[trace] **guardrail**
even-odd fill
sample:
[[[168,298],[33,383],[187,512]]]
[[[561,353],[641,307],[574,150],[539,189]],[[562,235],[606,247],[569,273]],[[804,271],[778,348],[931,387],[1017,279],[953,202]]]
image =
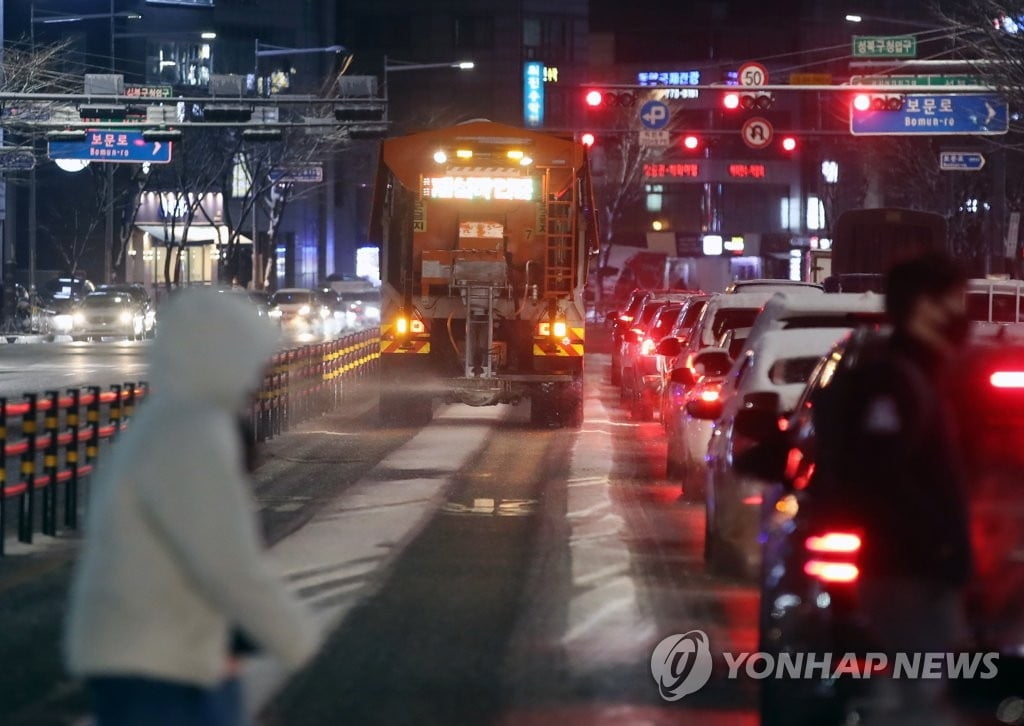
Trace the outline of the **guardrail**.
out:
[[[83,501],[82,482],[93,470],[102,442],[113,442],[127,426],[137,404],[149,394],[148,384],[130,382],[103,389],[95,387],[25,394],[19,402],[0,397],[0,521],[0,555],[5,554],[8,520],[14,516],[10,506],[16,506],[17,541],[32,544],[35,530],[44,535],[56,537],[59,520],[65,529],[77,529]],[[379,356],[379,332],[371,329],[336,340],[283,351],[273,357],[251,409],[251,427],[257,444],[286,432],[293,425],[326,412],[346,401],[362,381],[376,373]]]

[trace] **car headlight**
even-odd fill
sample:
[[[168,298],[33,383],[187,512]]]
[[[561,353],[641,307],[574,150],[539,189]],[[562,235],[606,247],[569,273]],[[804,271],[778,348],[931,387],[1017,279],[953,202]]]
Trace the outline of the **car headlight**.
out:
[[[87,322],[84,314],[80,312],[73,313],[72,320],[73,324],[79,326],[83,325]]]
[[[331,312],[328,308],[324,307],[320,309],[320,318],[325,319],[331,317]]]
[[[60,314],[53,317],[54,328],[61,331],[66,331],[72,328],[74,320],[74,316],[69,314]]]
[[[298,311],[298,315],[303,316],[307,316],[311,313],[311,309],[309,305],[303,305]]]
[[[120,322],[124,324],[128,324],[133,322],[133,316],[131,312],[125,311],[119,315]]]
[[[282,312],[279,308],[275,308],[268,311],[268,317],[278,319],[282,317]]]

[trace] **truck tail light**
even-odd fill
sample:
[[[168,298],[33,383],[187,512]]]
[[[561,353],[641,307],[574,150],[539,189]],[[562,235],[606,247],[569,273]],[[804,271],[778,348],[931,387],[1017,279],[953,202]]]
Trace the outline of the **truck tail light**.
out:
[[[422,321],[417,319],[413,319],[410,323],[410,329],[412,333],[416,334],[420,334],[425,333],[425,325]]]
[[[994,388],[1007,389],[1024,389],[1024,371],[998,371],[991,374],[990,379],[990,383]]]
[[[856,565],[849,563],[832,562],[820,560],[809,560],[804,567],[804,572],[826,583],[848,583],[855,582],[859,576],[859,570]]]
[[[396,332],[400,335],[406,335],[409,331],[410,323],[409,319],[405,316],[399,316],[396,321]]]
[[[552,326],[552,333],[555,338],[566,338],[568,330],[567,323],[564,321],[559,320],[554,322]]]
[[[805,573],[825,583],[851,583],[859,578],[859,569],[853,561],[859,553],[862,543],[861,537],[856,533],[840,531],[828,531],[821,534],[808,537],[805,541],[805,549],[814,555],[803,565]]]
[[[415,318],[411,319],[403,314],[396,319],[395,329],[397,334],[401,336],[407,335],[408,333],[421,334],[426,332],[424,323],[420,320]]]
[[[808,537],[805,543],[806,549],[811,552],[837,554],[850,554],[858,552],[861,546],[861,540],[858,535],[846,532],[828,532],[821,535]]]

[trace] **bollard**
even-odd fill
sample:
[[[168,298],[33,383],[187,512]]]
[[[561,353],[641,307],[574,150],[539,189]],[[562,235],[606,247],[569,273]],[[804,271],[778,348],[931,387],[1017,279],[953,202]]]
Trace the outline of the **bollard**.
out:
[[[35,468],[37,433],[37,410],[38,398],[37,394],[24,394],[27,401],[27,409],[23,417],[22,430],[26,440],[26,446],[22,456],[20,471],[24,478],[24,488],[19,499],[20,504],[18,522],[19,529],[18,540],[24,543],[31,543],[33,539],[33,528],[35,511]]]
[[[59,393],[55,391],[46,391],[47,408],[44,415],[44,428],[46,435],[47,444],[44,450],[44,472],[47,477],[47,484],[43,490],[42,513],[42,534],[49,536],[57,536],[57,480],[58,464],[59,408]]]
[[[100,415],[101,391],[100,387],[93,386],[87,388],[91,397],[87,409],[87,421],[90,431],[86,446],[86,460],[87,464],[91,464],[97,459],[100,440]]]
[[[109,416],[110,422],[113,426],[112,433],[110,438],[112,442],[116,440],[120,432],[122,413],[122,387],[117,384],[111,386],[111,391],[115,394],[110,406]]]
[[[70,470],[70,477],[66,486],[64,521],[65,526],[71,528],[77,528],[77,507],[79,476],[80,420],[81,389],[69,389],[71,404],[66,414],[66,422],[71,432],[71,439],[66,448],[65,458]]]
[[[124,399],[124,405],[123,416],[126,421],[134,416],[136,400],[136,384],[133,382],[124,382],[124,389],[125,394]]]

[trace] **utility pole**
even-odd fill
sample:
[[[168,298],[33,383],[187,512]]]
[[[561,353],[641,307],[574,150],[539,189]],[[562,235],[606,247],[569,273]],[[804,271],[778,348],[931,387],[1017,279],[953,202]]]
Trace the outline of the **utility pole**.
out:
[[[106,175],[107,200],[106,213],[103,280],[107,283],[112,283],[112,255],[114,244],[114,174],[113,164],[107,162]],[[110,0],[109,4],[110,22],[110,69],[112,74],[116,72],[115,61],[115,0]]]
[[[0,173],[0,239],[3,245],[3,327],[6,332],[12,332],[15,313],[16,298],[15,291],[15,236],[7,223],[7,190],[5,178]],[[0,67],[4,62],[4,0],[0,0]],[[0,127],[0,144],[3,143],[4,128]]]

